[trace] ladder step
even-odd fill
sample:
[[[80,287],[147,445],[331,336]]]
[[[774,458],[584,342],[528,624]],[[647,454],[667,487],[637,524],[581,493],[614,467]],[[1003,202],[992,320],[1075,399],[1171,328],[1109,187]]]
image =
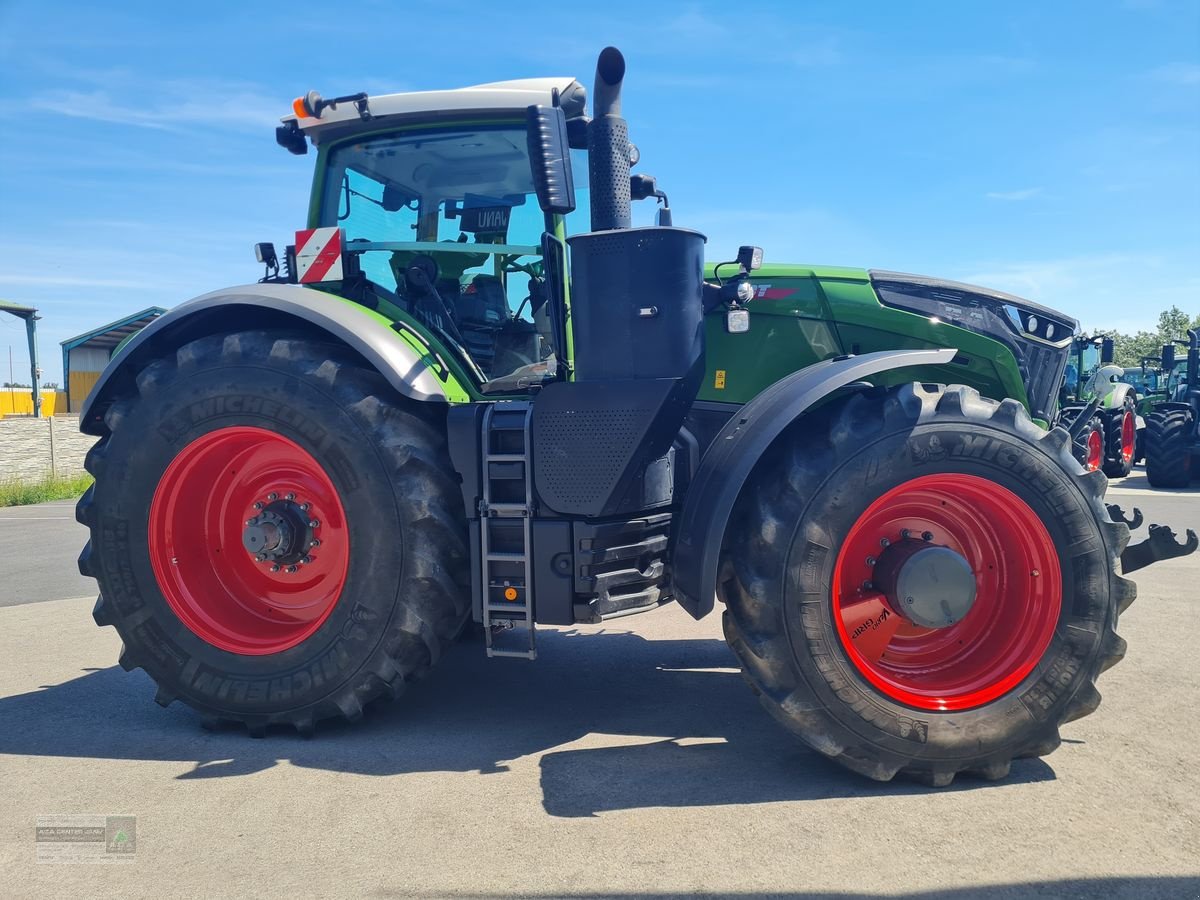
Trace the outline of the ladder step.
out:
[[[524,503],[490,503],[487,508],[488,512],[492,514],[497,514],[501,516],[512,516],[516,517],[528,515],[529,511]]]
[[[526,455],[521,453],[504,453],[494,454],[489,454],[484,458],[489,462],[524,462],[526,459]]]
[[[494,551],[487,554],[488,561],[498,561],[515,562],[522,561],[526,558],[525,554],[513,552],[496,552]]]
[[[514,603],[510,605],[488,604],[488,608],[489,612],[517,613],[523,615],[527,612],[527,607],[523,604]]]
[[[532,660],[536,659],[537,655],[536,650],[521,651],[503,650],[492,648],[487,648],[487,653],[489,657],[522,658]]]

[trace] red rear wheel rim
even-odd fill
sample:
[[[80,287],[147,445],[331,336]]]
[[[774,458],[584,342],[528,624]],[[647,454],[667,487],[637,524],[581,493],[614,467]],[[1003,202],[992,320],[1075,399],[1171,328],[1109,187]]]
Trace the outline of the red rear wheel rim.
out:
[[[1099,469],[1103,462],[1103,438],[1099,430],[1095,428],[1089,431],[1087,442],[1087,455],[1085,467],[1087,471],[1095,471]]]
[[[344,585],[349,563],[348,531],[344,511],[334,483],[312,455],[290,439],[265,429],[239,426],[211,431],[185,446],[166,469],[151,502],[148,533],[150,557],[157,583],[171,609],[196,636],[223,650],[244,655],[264,655],[282,652],[309,638],[334,610]],[[261,560],[243,547],[243,529],[263,510],[282,509],[296,539],[286,546],[295,552],[281,559]]]
[[[1060,613],[1062,594],[1061,571],[1052,539],[1038,515],[1015,493],[986,479],[971,475],[951,473],[919,477],[893,488],[870,505],[855,522],[842,545],[835,566],[832,595],[837,632],[850,661],[872,685],[893,700],[928,710],[961,710],[981,706],[1012,690],[1033,670],[1051,642]],[[976,579],[976,600],[965,617],[946,628],[925,628],[902,618],[871,582],[883,543],[902,540],[923,539],[955,551],[967,561]]]
[[[1130,464],[1134,458],[1136,435],[1136,423],[1134,413],[1126,410],[1122,419],[1121,438],[1121,453],[1123,461],[1126,465]]]

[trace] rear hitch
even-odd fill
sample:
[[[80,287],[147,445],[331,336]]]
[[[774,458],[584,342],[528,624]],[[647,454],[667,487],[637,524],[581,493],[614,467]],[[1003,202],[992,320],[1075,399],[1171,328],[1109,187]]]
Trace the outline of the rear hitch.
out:
[[[1187,540],[1180,543],[1171,527],[1151,524],[1149,528],[1149,537],[1136,545],[1128,546],[1121,555],[1121,566],[1122,574],[1128,574],[1162,560],[1180,557],[1193,553],[1200,547],[1200,540],[1194,530],[1186,529]]]

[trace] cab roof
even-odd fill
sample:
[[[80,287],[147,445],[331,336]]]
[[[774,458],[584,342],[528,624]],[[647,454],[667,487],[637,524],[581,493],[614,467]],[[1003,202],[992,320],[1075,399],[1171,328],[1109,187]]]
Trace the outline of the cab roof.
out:
[[[509,111],[523,115],[530,105],[552,105],[555,90],[562,97],[583,97],[583,88],[576,79],[569,77],[544,77],[496,82],[455,89],[386,94],[366,97],[370,118],[365,120],[353,102],[339,102],[336,106],[326,107],[319,117],[299,117],[293,113],[281,118],[282,123],[295,122],[306,136],[316,143],[332,133],[344,134],[351,126],[364,125],[375,119],[397,116],[417,116],[423,114],[492,114]]]

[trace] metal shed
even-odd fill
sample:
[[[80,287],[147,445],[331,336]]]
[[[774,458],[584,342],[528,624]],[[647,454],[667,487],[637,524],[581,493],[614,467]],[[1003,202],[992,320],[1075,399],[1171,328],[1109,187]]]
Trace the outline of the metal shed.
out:
[[[77,412],[93,387],[117,348],[125,339],[139,331],[156,318],[166,312],[165,308],[151,307],[62,342],[64,380],[67,396],[69,412]]]

